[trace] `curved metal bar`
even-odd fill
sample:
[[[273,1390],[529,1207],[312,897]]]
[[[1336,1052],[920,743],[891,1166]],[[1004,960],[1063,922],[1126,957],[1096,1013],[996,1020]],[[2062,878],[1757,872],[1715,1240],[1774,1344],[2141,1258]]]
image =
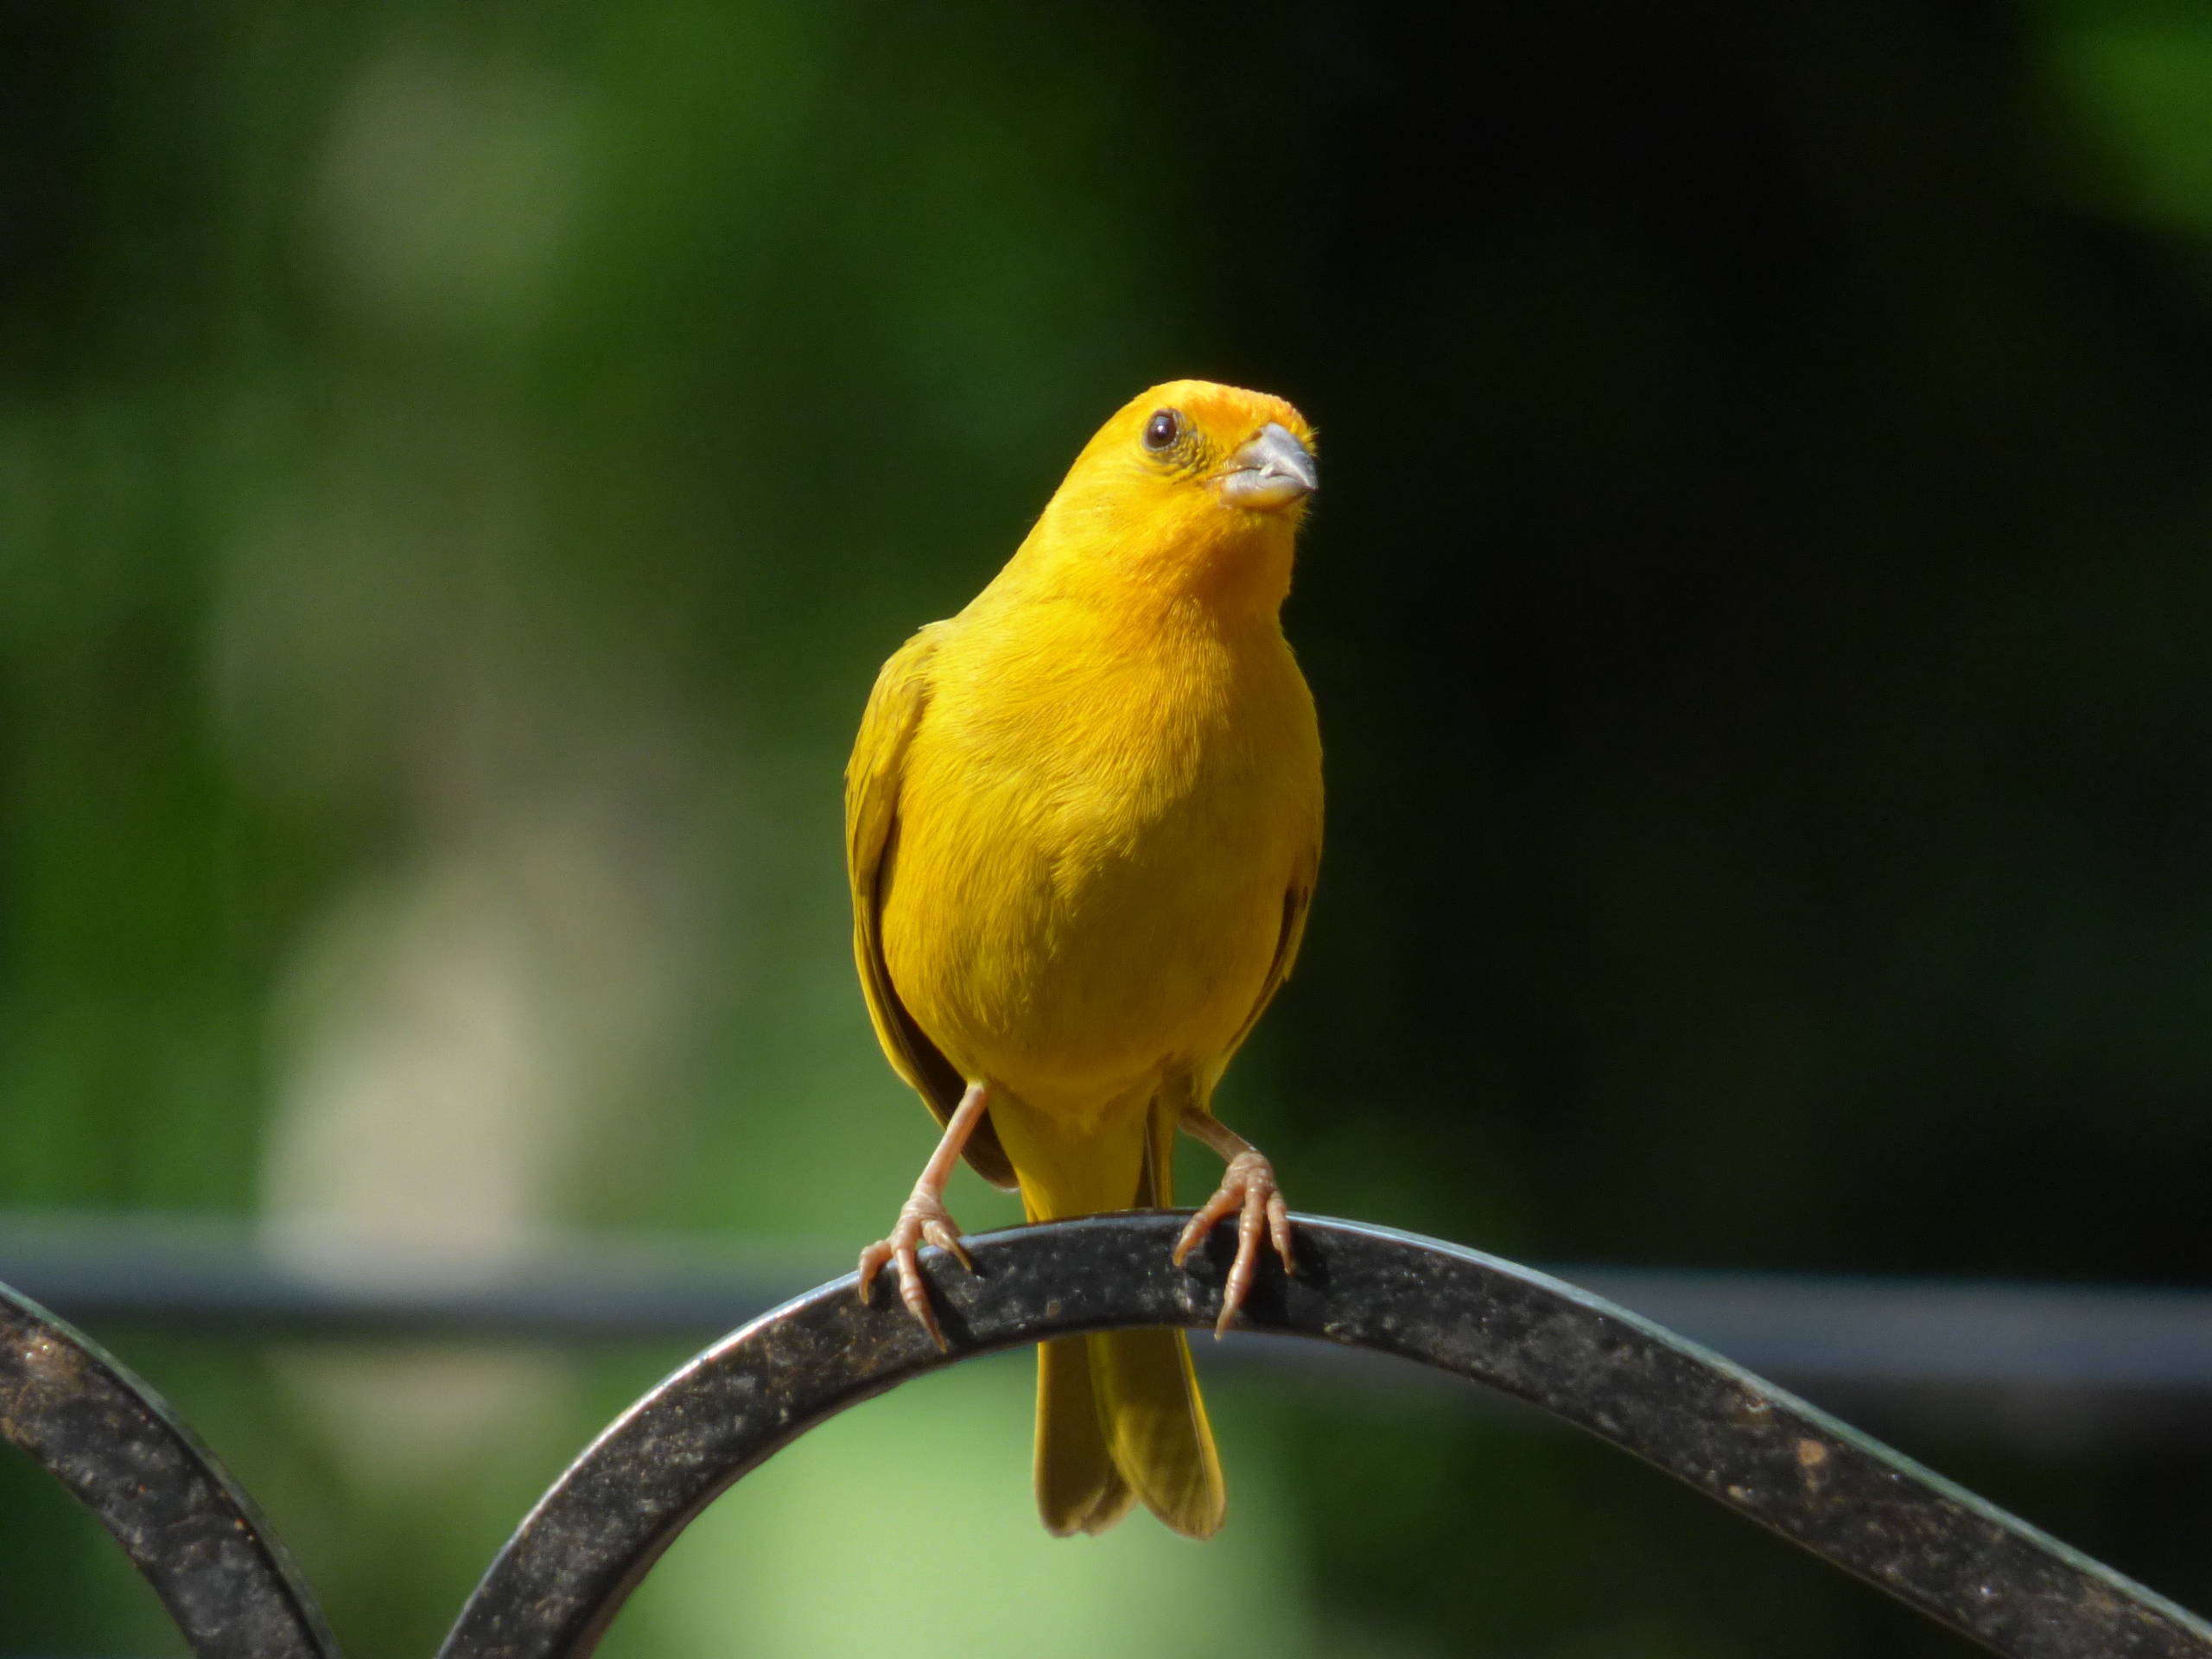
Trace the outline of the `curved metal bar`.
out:
[[[1263,1271],[1243,1324],[1389,1353],[1447,1371],[1526,1401],[1634,1454],[1942,1623],[2013,1659],[2074,1659],[2083,1655],[2212,1659],[2211,1625],[1743,1370],[1621,1308],[1547,1276],[1460,1247],[1376,1228],[1298,1217],[1299,1275]],[[1234,1237],[1217,1229],[1206,1259],[1177,1270],[1168,1255],[1185,1213],[1151,1211],[1091,1217],[971,1237],[972,1277],[934,1251],[923,1255],[951,1352],[940,1355],[886,1287],[863,1306],[850,1274],[756,1320],[700,1354],[620,1417],[542,1499],[492,1566],[442,1649],[442,1659],[582,1659],[658,1554],[715,1497],[776,1451],[836,1412],[927,1371],[974,1355],[1084,1332],[1140,1325],[1211,1326]]]
[[[29,1454],[105,1525],[154,1590],[200,1659],[337,1659],[338,1649],[302,1577],[246,1495],[156,1393],[95,1343],[33,1302],[0,1284],[0,1437]]]

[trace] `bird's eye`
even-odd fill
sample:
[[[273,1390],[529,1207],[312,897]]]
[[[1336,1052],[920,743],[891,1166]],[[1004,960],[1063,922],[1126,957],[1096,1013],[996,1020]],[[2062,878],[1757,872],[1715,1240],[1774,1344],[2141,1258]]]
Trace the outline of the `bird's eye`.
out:
[[[1142,443],[1147,450],[1155,453],[1164,451],[1174,444],[1182,429],[1182,420],[1179,413],[1172,410],[1161,410],[1152,416],[1144,430]]]

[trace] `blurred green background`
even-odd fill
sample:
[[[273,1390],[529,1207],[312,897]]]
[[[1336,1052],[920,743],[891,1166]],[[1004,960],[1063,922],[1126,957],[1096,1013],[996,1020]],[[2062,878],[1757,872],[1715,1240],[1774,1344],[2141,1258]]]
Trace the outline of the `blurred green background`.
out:
[[[302,1251],[383,1233],[477,1261],[573,1226],[817,1237],[842,1253],[884,1229],[934,1133],[875,1052],[849,964],[838,773],[876,664],[988,578],[1097,422],[1147,383],[1200,374],[1287,394],[1320,426],[1324,482],[1288,613],[1329,747],[1330,845],[1304,963],[1224,1091],[1223,1115],[1273,1152],[1294,1202],[1542,1259],[2188,1283],[2212,1274],[2212,9],[2112,1],[1189,8],[604,0],[10,0],[0,4],[0,1204],[251,1216]],[[1235,1498],[1228,1532],[1201,1549],[1139,1517],[1103,1541],[1046,1541],[1027,1493],[1027,1363],[957,1370],[843,1417],[745,1484],[688,1535],[609,1638],[619,1657],[1126,1654],[1169,1643],[1274,1659],[1949,1654],[1964,1646],[1613,1453],[1456,1399],[1240,1370],[1213,1385]],[[232,1464],[296,1549],[356,1659],[427,1654],[499,1539],[569,1455],[677,1352],[203,1341],[105,1332]],[[2212,1608],[2212,1449],[2001,1440],[1952,1427],[1911,1442],[1939,1466],[2187,1604]],[[18,1458],[0,1462],[0,1649],[151,1656],[177,1646],[102,1534]],[[1013,1213],[964,1175],[955,1207],[971,1228]]]

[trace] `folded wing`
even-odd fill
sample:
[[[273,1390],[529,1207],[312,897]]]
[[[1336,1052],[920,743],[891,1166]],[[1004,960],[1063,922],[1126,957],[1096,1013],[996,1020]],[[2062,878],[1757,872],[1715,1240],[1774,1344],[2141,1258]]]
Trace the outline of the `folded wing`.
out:
[[[845,800],[848,863],[855,919],[855,953],[869,1011],[879,1040],[895,1070],[918,1092],[941,1125],[949,1120],[964,1092],[966,1081],[912,1018],[893,982],[883,950],[880,925],[886,876],[898,835],[905,758],[929,700],[935,627],[925,627],[887,661],[874,684],[847,770]],[[963,1155],[983,1178],[1004,1191],[1017,1188],[1014,1171],[987,1114],[969,1137]]]

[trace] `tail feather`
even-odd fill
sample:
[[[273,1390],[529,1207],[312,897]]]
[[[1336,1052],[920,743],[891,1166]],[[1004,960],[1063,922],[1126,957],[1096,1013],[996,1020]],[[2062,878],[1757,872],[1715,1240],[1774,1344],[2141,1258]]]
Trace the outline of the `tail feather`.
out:
[[[1121,1473],[1103,1436],[1093,1389],[1087,1338],[1075,1336],[1040,1344],[1034,1480],[1038,1505],[1046,1529],[1057,1536],[1105,1532],[1125,1515],[1137,1495]]]
[[[1087,1338],[1093,1391],[1098,1403],[1098,1418],[1115,1465],[1147,1507],[1169,1528],[1185,1535],[1203,1540],[1217,1530],[1225,1516],[1226,1491],[1218,1454],[1199,1391],[1185,1335],[1181,1330],[1149,1329],[1096,1334]]]
[[[1034,1479],[1039,1509],[1047,1529],[1058,1535],[1108,1530],[1140,1497],[1166,1526],[1187,1536],[1206,1538],[1221,1526],[1226,1506],[1225,1484],[1185,1335],[1180,1330],[1145,1329],[1056,1339],[1040,1344]],[[1027,1212],[1035,1220],[1134,1204],[1141,1207],[1170,1204],[1174,1117],[1165,1098],[1154,1098],[1122,1120],[1128,1141],[1112,1147],[1066,1145],[1014,1101],[1007,1120]]]

